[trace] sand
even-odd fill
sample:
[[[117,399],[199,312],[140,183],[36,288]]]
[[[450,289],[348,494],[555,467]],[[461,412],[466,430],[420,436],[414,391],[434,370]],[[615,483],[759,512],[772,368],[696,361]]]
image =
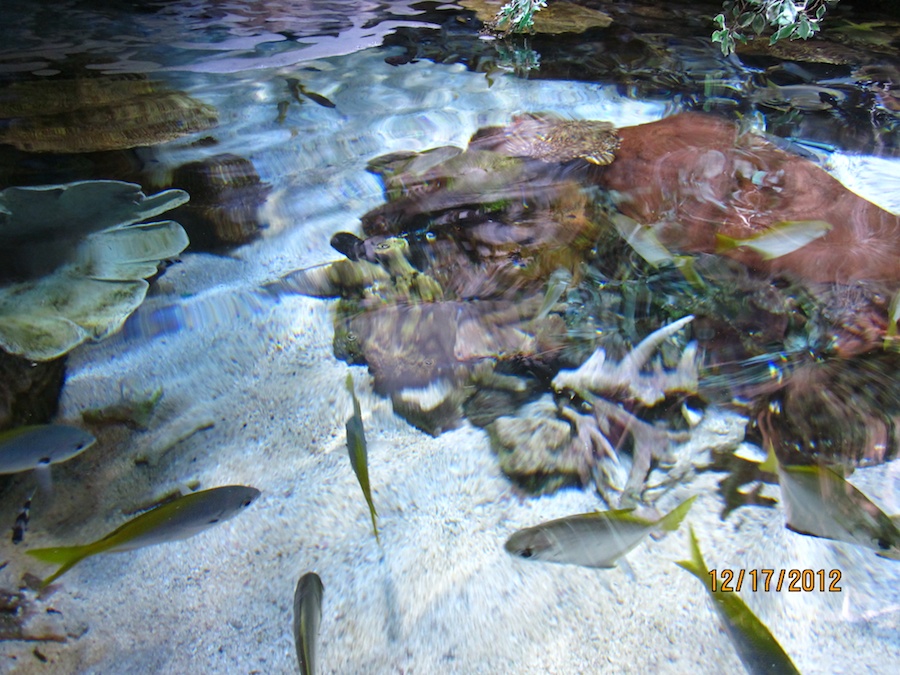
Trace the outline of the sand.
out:
[[[4,544],[0,585],[12,588],[25,572],[46,575],[51,569],[24,556],[22,548],[86,542],[125,522],[124,511],[196,482],[202,488],[231,484],[253,485],[263,495],[241,515],[191,539],[87,560],[67,573],[37,605],[61,642],[0,642],[0,671],[19,673],[291,673],[297,669],[291,630],[294,585],[307,570],[319,573],[325,588],[319,647],[321,673],[740,673],[740,663],[699,581],[672,563],[687,556],[687,529],[641,545],[627,556],[628,567],[602,571],[513,559],[502,546],[515,529],[604,506],[591,492],[568,490],[543,498],[522,498],[500,472],[484,431],[467,426],[432,439],[393,415],[388,401],[372,393],[366,370],[337,361],[331,351],[332,302],[299,297],[266,302],[253,290],[289,270],[337,258],[326,242],[338,230],[358,231],[358,216],[381,201],[380,186],[364,169],[366,160],[386,152],[464,143],[478,126],[507,122],[515,111],[565,109],[573,116],[635,124],[662,116],[662,105],[630,103],[595,85],[532,82],[500,78],[490,89],[482,76],[428,62],[390,69],[378,54],[363,52],[318,63],[319,73],[305,73],[308,88],[334,100],[337,112],[311,105],[296,110],[287,127],[273,124],[280,73],[257,73],[195,83],[222,110],[241,110],[219,132],[219,152],[237,150],[250,129],[261,146],[249,154],[274,191],[265,211],[271,227],[264,238],[225,257],[189,253],[165,274],[124,332],[102,343],[81,347],[71,356],[59,419],[77,423],[83,410],[117,402],[123,390],[163,389],[162,403],[146,432],[110,427],[98,431],[99,443],[86,454],[53,469],[54,495],[35,500],[25,547]],[[853,547],[786,532],[779,510],[746,507],[719,521],[718,474],[705,474],[663,497],[663,512],[691,494],[700,495],[689,516],[711,568],[840,569],[841,593],[741,593],[803,672],[889,673],[900,660],[900,565]],[[373,537],[367,508],[347,457],[343,425],[352,408],[342,382],[352,372],[369,441],[369,467],[382,544]],[[900,467],[896,463],[857,472],[853,479],[890,514],[900,512]],[[0,522],[12,523],[31,484],[25,475],[8,489],[0,506]],[[163,332],[154,318],[162,308],[177,319]],[[324,145],[323,138],[337,134],[341,142]]]

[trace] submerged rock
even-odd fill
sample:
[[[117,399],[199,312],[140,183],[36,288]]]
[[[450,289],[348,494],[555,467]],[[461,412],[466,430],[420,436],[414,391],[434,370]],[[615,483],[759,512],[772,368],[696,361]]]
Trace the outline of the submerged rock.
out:
[[[36,362],[20,357],[11,355],[0,349],[0,431],[14,427],[46,423],[57,413],[59,397],[65,378],[65,357],[45,362]]]
[[[233,247],[245,244],[258,237],[264,225],[259,218],[259,211],[271,188],[262,182],[251,161],[245,158],[225,153],[182,165],[174,170],[169,185],[186,191],[191,197],[190,202],[177,208],[171,215],[184,227],[190,239],[192,250],[210,250]]]
[[[0,130],[0,141],[27,152],[82,153],[125,149],[159,144],[217,126],[218,118],[216,109],[181,92],[172,91],[141,76],[97,76],[74,79],[44,79],[11,83],[0,91],[0,119],[6,120]]]

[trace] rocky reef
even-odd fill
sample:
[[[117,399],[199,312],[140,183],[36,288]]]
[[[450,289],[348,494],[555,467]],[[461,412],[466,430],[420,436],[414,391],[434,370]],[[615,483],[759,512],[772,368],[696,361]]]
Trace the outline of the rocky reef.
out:
[[[688,113],[621,130],[603,121],[565,120],[542,114],[519,115],[507,126],[478,130],[466,149],[448,147],[376,158],[369,167],[384,183],[387,203],[362,216],[362,238],[348,232],[337,233],[331,243],[346,259],[285,276],[267,290],[336,298],[334,350],[338,358],[368,367],[378,392],[391,397],[396,412],[428,433],[439,434],[465,418],[487,429],[504,471],[526,490],[543,492],[569,484],[594,485],[611,505],[653,501],[663,489],[709,459],[710,444],[725,454],[743,441],[745,420],[784,456],[799,454],[854,466],[896,455],[895,413],[879,411],[884,395],[853,396],[847,408],[818,400],[833,390],[848,390],[896,349],[896,318],[887,305],[900,288],[900,219],[849,191],[814,164],[718,117]],[[705,406],[734,407],[740,420],[710,442]],[[814,441],[832,437],[825,453]]]

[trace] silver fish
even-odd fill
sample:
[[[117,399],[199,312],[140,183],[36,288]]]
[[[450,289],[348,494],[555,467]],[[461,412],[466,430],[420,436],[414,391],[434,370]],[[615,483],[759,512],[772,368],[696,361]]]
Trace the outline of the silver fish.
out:
[[[691,559],[675,563],[700,579],[713,601],[715,608],[721,619],[744,666],[751,675],[799,675],[799,672],[787,654],[765,626],[736,593],[723,591],[720,587],[713,591],[710,585],[710,575],[701,553],[693,528],[690,527]]]
[[[512,535],[506,543],[505,548],[510,554],[528,559],[598,568],[612,568],[617,559],[629,552],[654,531],[676,531],[696,498],[696,495],[681,503],[666,515],[655,521],[650,521],[634,515],[631,509],[580,514],[551,521],[518,531]]]
[[[188,538],[232,517],[252,503],[260,494],[259,489],[243,486],[224,486],[188,494],[159,506],[132,519],[99,540],[83,545],[30,549],[26,553],[44,562],[61,565],[57,571],[42,582],[45,587],[85,558],[101,553],[128,551],[147,546]]]
[[[93,435],[77,427],[58,424],[48,424],[20,427],[0,432],[0,474],[12,474],[63,462],[76,456],[92,445],[96,440]]]
[[[872,549],[881,557],[900,561],[900,530],[895,522],[841,475],[827,467],[815,465],[805,466],[783,466],[777,459],[771,447],[766,461],[759,465],[760,470],[778,475],[784,507],[786,527],[797,533],[846,542]]]
[[[294,596],[293,631],[300,671],[304,675],[313,675],[316,671],[316,642],[321,619],[324,588],[320,577],[312,571],[305,574],[299,579]]]

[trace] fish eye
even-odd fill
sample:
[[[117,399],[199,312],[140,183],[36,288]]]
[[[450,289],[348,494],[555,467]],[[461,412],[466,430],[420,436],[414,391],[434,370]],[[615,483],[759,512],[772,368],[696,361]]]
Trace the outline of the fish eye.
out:
[[[351,342],[355,342],[357,339],[357,335],[354,333],[349,333],[346,335],[346,339]]]
[[[875,542],[879,549],[884,550],[890,550],[890,543],[886,539],[882,538],[878,538]]]
[[[251,499],[247,499],[242,503],[242,507],[246,507],[250,505],[251,504],[253,500]]]
[[[376,247],[377,250],[381,250],[382,251],[387,250],[391,248],[391,246],[389,242],[381,242],[383,243],[379,243]]]
[[[529,558],[533,557],[534,553],[533,549],[530,547],[526,547],[520,552],[520,556],[524,558]]]
[[[220,519],[217,517],[208,521],[209,524],[214,524],[218,523]]]
[[[423,363],[424,363],[425,366],[432,366],[434,363],[435,362],[431,359],[425,359]]]
[[[51,458],[49,457],[43,457],[38,460],[38,464],[39,466],[43,466],[51,464]]]

